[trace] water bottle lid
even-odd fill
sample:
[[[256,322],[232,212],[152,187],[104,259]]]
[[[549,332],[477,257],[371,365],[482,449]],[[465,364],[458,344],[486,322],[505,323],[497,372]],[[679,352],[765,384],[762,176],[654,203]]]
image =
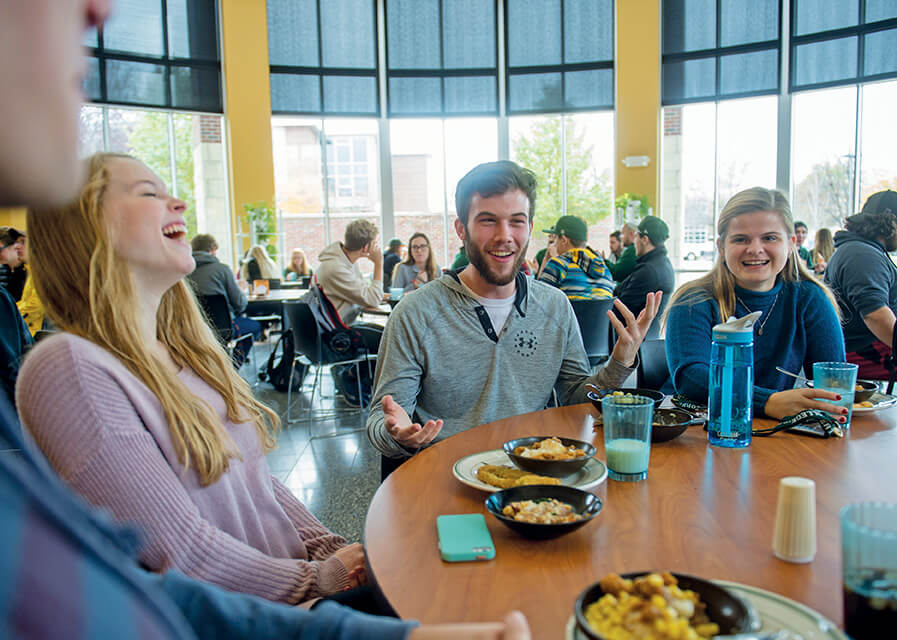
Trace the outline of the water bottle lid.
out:
[[[753,341],[753,329],[754,325],[760,317],[762,312],[756,311],[739,318],[730,317],[726,322],[715,325],[712,330],[712,340],[719,342],[745,344],[749,343]]]

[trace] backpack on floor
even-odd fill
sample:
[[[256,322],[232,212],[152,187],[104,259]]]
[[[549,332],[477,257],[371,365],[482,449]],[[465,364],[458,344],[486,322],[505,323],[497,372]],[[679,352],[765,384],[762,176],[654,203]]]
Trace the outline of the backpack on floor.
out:
[[[272,350],[267,362],[266,369],[268,379],[275,389],[283,392],[288,390],[291,369],[295,355],[292,331],[286,331],[280,337]],[[292,390],[300,389],[309,367],[301,363],[297,363],[293,373]]]

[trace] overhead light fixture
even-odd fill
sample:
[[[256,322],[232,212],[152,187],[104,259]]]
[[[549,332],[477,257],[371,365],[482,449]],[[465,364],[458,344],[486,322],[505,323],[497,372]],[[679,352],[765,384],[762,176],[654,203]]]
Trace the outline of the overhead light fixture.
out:
[[[623,158],[622,162],[627,168],[644,167],[648,166],[650,162],[650,157],[645,155],[639,156],[628,156]]]

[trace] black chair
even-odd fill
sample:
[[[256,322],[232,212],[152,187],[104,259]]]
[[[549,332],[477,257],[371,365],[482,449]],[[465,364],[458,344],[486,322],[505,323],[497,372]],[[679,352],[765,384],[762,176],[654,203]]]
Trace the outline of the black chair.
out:
[[[358,388],[358,396],[361,401],[361,406],[351,411],[361,411],[365,409],[361,385],[361,377],[360,364],[367,363],[369,373],[372,379],[371,361],[376,361],[377,354],[370,354],[366,351],[355,357],[342,360],[332,360],[325,357],[323,347],[322,336],[312,310],[307,303],[298,301],[284,302],[284,310],[294,337],[295,358],[292,365],[288,389],[287,408],[284,422],[288,424],[299,420],[291,420],[292,398],[292,377],[297,363],[313,366],[315,370],[311,396],[309,400],[307,418],[309,422],[309,439],[341,435],[345,432],[326,436],[313,436],[312,423],[313,417],[313,406],[315,395],[320,386],[324,367],[354,364]],[[331,417],[341,412],[335,411],[329,415],[320,417]]]
[[[239,368],[239,364],[234,359],[234,352],[237,345],[246,340],[252,341],[252,333],[247,333],[239,336],[235,335],[233,321],[229,304],[226,297],[222,294],[206,295],[196,294],[197,299],[210,325],[217,335],[221,343],[225,348],[234,363],[235,368]]]
[[[665,340],[661,339],[646,340],[642,343],[639,353],[639,364],[637,370],[637,387],[655,390],[660,390],[670,378],[670,374],[665,353]]]
[[[593,368],[605,360],[611,354],[612,340],[612,326],[606,312],[613,308],[613,298],[594,300],[570,300],[578,324],[590,366]]]

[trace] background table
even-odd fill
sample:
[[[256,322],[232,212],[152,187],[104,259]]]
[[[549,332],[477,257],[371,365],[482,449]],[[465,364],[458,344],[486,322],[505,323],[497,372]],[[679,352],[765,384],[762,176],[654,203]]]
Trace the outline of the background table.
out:
[[[811,606],[838,624],[842,623],[839,509],[847,503],[864,500],[894,500],[897,483],[897,412],[893,409],[855,416],[851,432],[845,439],[820,439],[784,433],[754,440],[746,450],[710,448],[701,426],[691,428],[677,440],[652,446],[648,480],[636,483],[607,482],[605,509],[595,520],[573,534],[550,541],[530,541],[519,536],[486,513],[483,502],[488,495],[459,483],[451,473],[454,462],[467,454],[498,448],[508,439],[529,435],[562,435],[590,441],[598,448],[597,458],[604,459],[603,433],[592,433],[594,408],[586,404],[517,416],[475,428],[424,450],[394,472],[376,492],[366,516],[365,545],[371,573],[400,617],[432,622],[499,620],[511,608],[525,612],[536,639],[562,638],[578,592],[610,572],[667,570],[744,583],[773,591]],[[810,477],[816,482],[818,549],[814,562],[799,566],[776,559],[771,550],[778,481],[789,474]],[[438,551],[435,520],[439,514],[484,513],[496,547],[496,559],[486,562],[444,563]]]

